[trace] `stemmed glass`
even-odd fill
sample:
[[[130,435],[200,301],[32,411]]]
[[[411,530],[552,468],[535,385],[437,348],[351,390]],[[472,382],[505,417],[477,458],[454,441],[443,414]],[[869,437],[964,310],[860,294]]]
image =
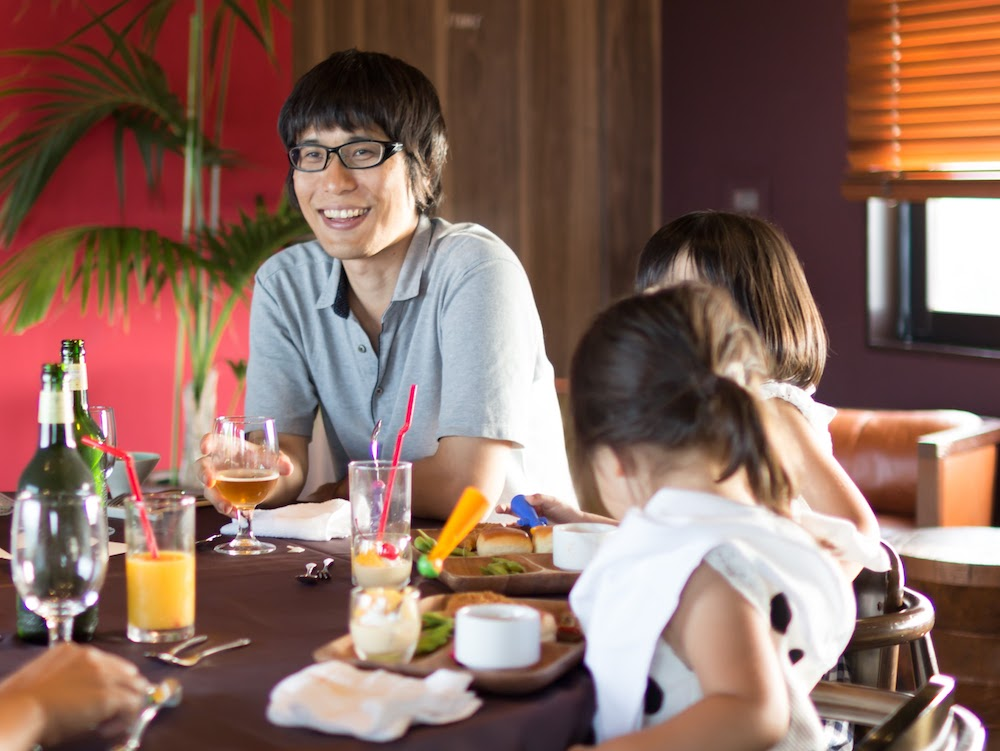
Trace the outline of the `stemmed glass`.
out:
[[[18,593],[28,609],[45,619],[49,633],[49,647],[71,640],[73,621],[76,616],[97,602],[106,571],[108,558],[106,523],[101,512],[101,501],[96,495],[23,493],[18,496],[13,515],[11,549],[12,576]]]
[[[216,419],[212,460],[217,475],[214,487],[221,497],[236,508],[237,535],[229,542],[215,547],[216,552],[232,555],[258,555],[272,552],[276,549],[274,545],[257,540],[252,531],[253,510],[264,500],[276,484],[279,476],[277,468],[279,453],[275,419],[267,417],[223,416]]]
[[[88,412],[98,428],[100,434],[99,438],[105,444],[111,447],[117,447],[117,432],[115,414],[113,407],[96,405],[88,407]],[[112,500],[109,479],[116,465],[116,459],[110,452],[102,452],[101,459],[101,466],[105,481],[105,496],[102,500],[105,510],[109,507]],[[109,536],[114,535],[115,529],[108,524],[107,531]]]
[[[106,406],[89,406],[88,411],[100,431],[100,438],[102,442],[111,447],[117,447],[117,432],[114,408]],[[111,493],[108,481],[116,465],[116,458],[108,452],[103,452],[101,463],[102,469],[105,479],[106,496],[105,501],[111,501]]]

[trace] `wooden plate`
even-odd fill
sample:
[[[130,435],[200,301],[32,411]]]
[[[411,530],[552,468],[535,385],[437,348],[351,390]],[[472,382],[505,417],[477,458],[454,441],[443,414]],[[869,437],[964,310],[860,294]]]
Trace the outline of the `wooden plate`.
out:
[[[583,641],[575,643],[555,642],[543,642],[541,646],[541,660],[531,667],[496,670],[472,670],[473,686],[479,689],[496,693],[513,695],[530,693],[540,690],[560,677],[582,661],[585,646]],[[424,677],[439,669],[468,670],[453,659],[450,642],[432,653],[415,657],[409,664],[387,665],[361,660],[355,654],[351,637],[347,634],[320,647],[313,654],[315,661],[340,660],[362,668],[381,668],[409,676]],[[522,600],[517,602],[552,613],[556,618],[571,612],[567,602],[560,600]],[[451,595],[435,595],[421,600],[421,612],[432,612],[444,610]]]
[[[569,593],[581,572],[561,570],[553,565],[552,554],[507,554],[499,557],[516,562],[524,567],[524,573],[504,575],[487,575],[482,573],[482,569],[492,558],[484,556],[451,557],[446,560],[439,579],[456,592],[488,590],[511,596],[518,595],[548,595]]]
[[[464,556],[451,556],[445,560],[440,580],[455,592],[475,591],[492,591],[511,596],[542,595],[564,595],[569,593],[581,572],[564,570],[554,566],[552,553],[541,553],[521,554],[512,553],[495,556],[480,556],[472,554]],[[525,569],[525,573],[505,575],[484,575],[481,569],[494,557],[507,559],[521,564]],[[424,529],[425,533],[436,539],[441,529]]]

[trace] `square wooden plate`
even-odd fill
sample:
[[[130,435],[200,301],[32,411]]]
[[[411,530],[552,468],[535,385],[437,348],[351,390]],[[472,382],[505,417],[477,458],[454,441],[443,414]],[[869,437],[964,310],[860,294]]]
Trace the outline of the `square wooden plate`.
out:
[[[455,592],[476,591],[491,591],[510,596],[553,595],[564,595],[569,593],[581,572],[565,570],[555,567],[551,553],[512,554],[496,556],[451,556],[446,559],[439,579]],[[481,569],[495,557],[520,563],[525,569],[524,573],[505,575],[485,575]],[[422,530],[436,539],[439,529]]]
[[[481,690],[502,694],[527,694],[541,689],[553,682],[582,661],[585,646],[584,642],[556,642],[542,642],[540,662],[530,667],[495,670],[472,670],[473,686]],[[350,633],[319,647],[313,654],[315,661],[342,660],[358,667],[384,669],[410,676],[424,677],[439,669],[468,670],[453,659],[451,642],[429,654],[417,656],[408,664],[386,665],[362,660],[356,656]],[[561,600],[519,600],[518,604],[524,604],[552,613],[558,624],[560,616],[571,613],[568,602]],[[421,612],[444,611],[451,594],[429,596],[421,601]]]

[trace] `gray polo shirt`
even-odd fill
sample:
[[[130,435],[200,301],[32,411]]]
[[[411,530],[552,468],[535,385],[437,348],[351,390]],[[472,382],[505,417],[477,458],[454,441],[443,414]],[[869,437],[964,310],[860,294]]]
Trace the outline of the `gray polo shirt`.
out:
[[[276,417],[279,432],[310,436],[317,408],[321,410],[337,477],[344,477],[348,461],[369,458],[369,440],[375,421],[383,419],[381,458],[391,458],[392,446],[403,422],[411,383],[418,385],[413,419],[403,445],[402,459],[412,461],[434,454],[439,439],[446,436],[486,437],[514,443],[501,502],[520,492],[542,492],[573,500],[552,367],[545,354],[542,329],[528,279],[517,257],[500,239],[481,226],[421,217],[400,272],[390,305],[384,315],[377,354],[348,304],[348,281],[340,261],[327,255],[315,240],[291,247],[270,258],[258,271],[252,298],[246,412]]]

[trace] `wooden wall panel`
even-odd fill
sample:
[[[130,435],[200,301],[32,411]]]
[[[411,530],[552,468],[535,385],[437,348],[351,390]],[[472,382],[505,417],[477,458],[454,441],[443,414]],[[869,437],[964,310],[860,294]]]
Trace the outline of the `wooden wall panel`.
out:
[[[522,81],[525,91],[521,116],[524,123],[522,193],[527,199],[524,212],[526,242],[521,255],[532,281],[545,330],[547,351],[559,374],[566,374],[575,342],[589,318],[600,307],[601,205],[598,144],[599,128],[598,76],[599,42],[596,0],[523,0],[525,65]]]
[[[658,3],[605,1],[601,71],[602,129],[602,152],[607,162],[604,169],[608,177],[604,185],[606,193],[601,203],[607,207],[604,243],[602,296],[606,301],[631,292],[639,252],[650,236],[661,224],[660,166],[661,162],[660,96],[650,94],[661,90],[660,29],[660,7]]]
[[[447,99],[444,103],[451,155],[445,176],[446,199],[440,214],[452,221],[473,221],[488,227],[517,251],[522,245],[518,191],[519,160],[518,65],[517,46],[509,43],[519,35],[520,18],[518,4],[507,0],[453,0],[449,3],[447,49]]]
[[[598,308],[631,289],[635,257],[660,220],[660,0],[296,0],[292,7],[296,76],[334,50],[353,46],[395,54],[422,69],[437,86],[448,124],[451,154],[445,173],[445,200],[440,214],[453,221],[477,221],[497,233],[518,253],[530,277],[545,331],[547,349],[558,375],[566,375],[575,342]]]

